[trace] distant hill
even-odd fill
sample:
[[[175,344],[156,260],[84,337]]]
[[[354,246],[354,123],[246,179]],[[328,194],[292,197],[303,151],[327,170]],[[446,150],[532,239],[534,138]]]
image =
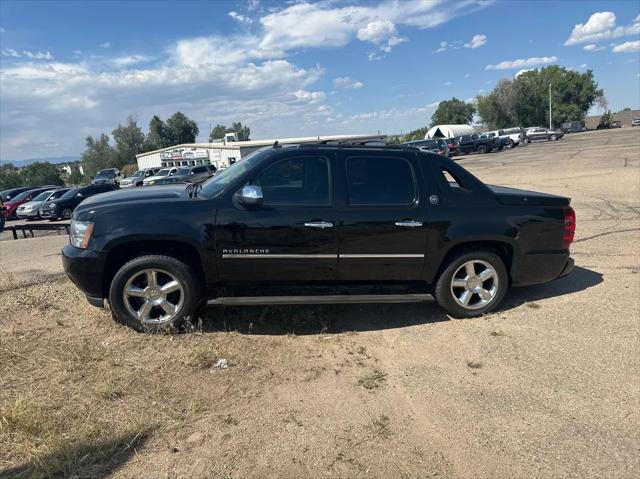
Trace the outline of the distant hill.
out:
[[[81,160],[79,156],[60,156],[58,157],[51,157],[35,158],[20,160],[8,160],[4,159],[0,160],[0,164],[5,164],[10,163],[17,167],[23,167],[30,164],[37,162],[47,162],[55,164],[76,162]]]

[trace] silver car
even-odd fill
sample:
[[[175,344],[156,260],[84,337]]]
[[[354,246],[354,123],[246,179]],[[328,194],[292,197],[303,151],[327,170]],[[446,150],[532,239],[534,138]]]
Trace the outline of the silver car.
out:
[[[16,216],[20,219],[35,219],[39,218],[39,209],[40,205],[47,201],[51,201],[60,197],[70,189],[68,188],[64,188],[62,189],[48,190],[41,193],[31,201],[18,206],[16,212]]]
[[[120,188],[125,188],[142,186],[144,179],[149,178],[155,175],[161,168],[150,168],[136,171],[134,174],[128,177],[121,180],[119,184]]]

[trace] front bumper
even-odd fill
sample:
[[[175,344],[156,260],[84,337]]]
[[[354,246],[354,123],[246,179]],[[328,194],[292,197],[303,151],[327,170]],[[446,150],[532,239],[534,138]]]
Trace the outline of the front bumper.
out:
[[[58,216],[58,212],[57,207],[55,210],[43,209],[38,210],[38,213],[41,218],[57,218]]]
[[[72,282],[85,294],[92,305],[96,303],[101,306],[103,301],[103,286],[104,260],[101,256],[90,250],[76,248],[72,244],[67,244],[62,250],[62,261],[65,272]]]
[[[33,210],[26,211],[22,210],[18,210],[15,215],[20,219],[28,219],[35,218],[39,217],[39,211],[40,210],[37,209]]]

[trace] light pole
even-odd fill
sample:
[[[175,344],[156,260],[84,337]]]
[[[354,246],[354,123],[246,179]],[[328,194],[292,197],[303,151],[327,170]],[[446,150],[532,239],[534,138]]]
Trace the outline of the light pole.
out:
[[[551,83],[550,81],[549,88],[549,128],[551,131],[552,127],[552,114],[551,95]]]

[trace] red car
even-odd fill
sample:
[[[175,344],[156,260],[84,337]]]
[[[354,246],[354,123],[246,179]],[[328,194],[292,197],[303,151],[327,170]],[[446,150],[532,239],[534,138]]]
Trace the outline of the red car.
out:
[[[6,219],[11,219],[16,217],[16,211],[18,207],[22,204],[30,201],[42,192],[50,190],[60,188],[55,186],[50,186],[48,187],[40,187],[35,189],[31,189],[23,192],[17,195],[9,201],[4,204],[4,210],[2,213]]]

